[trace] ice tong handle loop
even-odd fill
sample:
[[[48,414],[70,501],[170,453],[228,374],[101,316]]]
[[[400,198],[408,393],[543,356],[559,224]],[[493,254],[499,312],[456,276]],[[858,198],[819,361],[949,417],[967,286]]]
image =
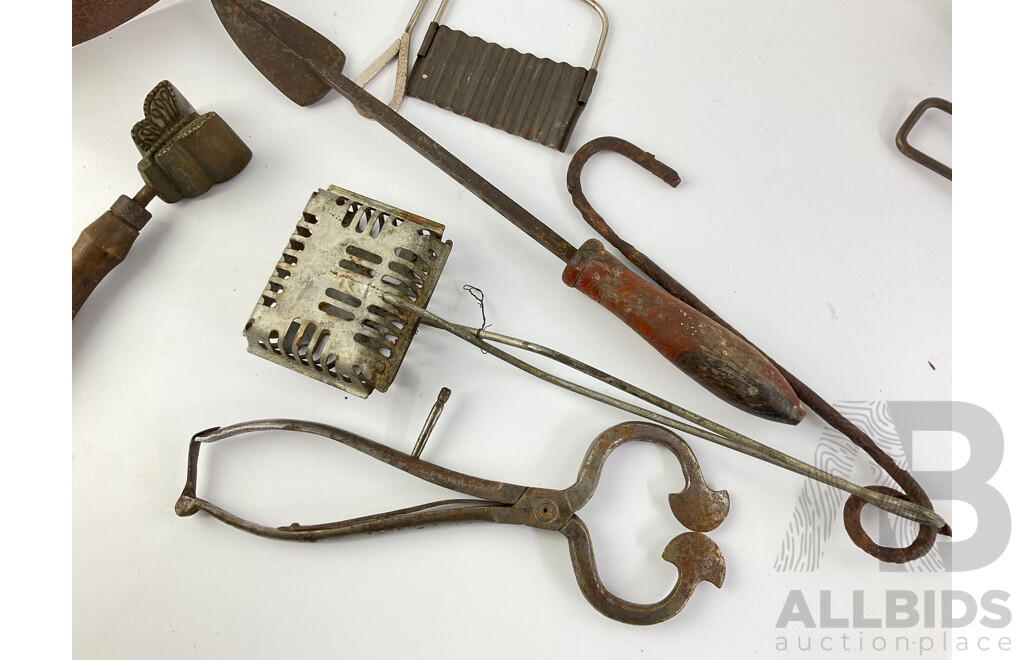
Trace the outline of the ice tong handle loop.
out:
[[[582,463],[576,483],[564,491],[573,510],[578,511],[591,499],[596,489],[605,461],[612,451],[623,444],[632,441],[652,443],[666,448],[676,456],[686,480],[686,484],[683,490],[668,496],[670,506],[676,519],[690,530],[701,532],[709,531],[718,527],[729,513],[730,499],[727,491],[714,491],[707,486],[695,456],[687,443],[676,434],[661,426],[646,422],[627,422],[613,427],[600,434],[589,447]]]
[[[629,602],[614,595],[604,586],[598,574],[589,532],[581,519],[573,515],[559,531],[568,539],[571,559],[579,587],[591,605],[603,614],[618,621],[638,625],[649,625],[667,620],[684,608],[699,581],[708,581],[720,588],[725,578],[725,559],[717,544],[702,533],[718,527],[728,514],[730,502],[728,492],[711,490],[705,483],[698,463],[691,449],[678,435],[660,426],[643,422],[631,422],[618,425],[602,433],[591,445],[582,464],[577,482],[564,492],[573,510],[581,508],[593,495],[605,461],[614,449],[629,441],[649,442],[669,449],[678,459],[686,480],[685,489],[668,497],[673,514],[684,526],[695,531],[684,533],[672,539],[661,556],[678,568],[678,578],[669,595],[656,603],[640,604]]]

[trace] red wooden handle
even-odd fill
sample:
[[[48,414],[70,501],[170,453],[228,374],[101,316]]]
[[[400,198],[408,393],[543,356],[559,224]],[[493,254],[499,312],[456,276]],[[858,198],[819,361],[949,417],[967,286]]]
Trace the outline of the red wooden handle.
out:
[[[791,386],[762,353],[711,319],[640,277],[604,249],[598,240],[588,240],[577,251],[563,272],[563,282],[579,290],[612,312],[679,368],[717,396],[741,409],[763,418],[795,425],[803,419],[805,412]]]

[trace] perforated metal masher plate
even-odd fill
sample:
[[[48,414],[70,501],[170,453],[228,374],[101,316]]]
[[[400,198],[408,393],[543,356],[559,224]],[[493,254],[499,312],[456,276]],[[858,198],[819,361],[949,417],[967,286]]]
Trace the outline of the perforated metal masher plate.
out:
[[[387,391],[394,379],[416,330],[416,316],[385,303],[383,295],[401,296],[425,309],[452,247],[450,241],[442,242],[443,225],[332,185],[312,195],[244,330],[249,352],[364,398],[374,390]]]

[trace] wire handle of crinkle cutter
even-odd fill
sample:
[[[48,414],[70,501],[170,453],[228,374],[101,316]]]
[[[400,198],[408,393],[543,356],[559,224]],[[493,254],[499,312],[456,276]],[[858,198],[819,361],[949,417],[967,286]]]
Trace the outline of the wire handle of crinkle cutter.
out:
[[[307,421],[281,419],[249,422],[202,431],[190,441],[186,484],[174,508],[177,515],[184,517],[202,510],[229,525],[260,536],[299,541],[316,541],[324,538],[373,533],[431,525],[479,521],[522,525],[560,532],[568,539],[570,556],[579,587],[588,601],[602,614],[620,622],[641,625],[659,623],[676,615],[687,603],[698,583],[705,580],[720,588],[725,578],[725,559],[716,543],[702,533],[717,528],[729,513],[729,497],[727,491],[714,491],[706,486],[698,463],[687,443],[673,433],[653,424],[638,422],[620,424],[601,433],[588,448],[575,484],[563,490],[529,487],[479,478],[451,470],[335,427]],[[450,499],[343,521],[322,524],[273,527],[250,522],[196,496],[198,458],[201,445],[253,431],[283,430],[310,433],[332,439],[428,482],[478,499]],[[615,596],[603,585],[597,570],[589,530],[575,512],[584,506],[594,494],[605,460],[616,447],[631,441],[652,443],[667,448],[676,456],[687,482],[682,491],[668,495],[670,508],[678,521],[691,530],[670,540],[661,557],[677,567],[678,577],[668,596],[653,604],[636,604]]]

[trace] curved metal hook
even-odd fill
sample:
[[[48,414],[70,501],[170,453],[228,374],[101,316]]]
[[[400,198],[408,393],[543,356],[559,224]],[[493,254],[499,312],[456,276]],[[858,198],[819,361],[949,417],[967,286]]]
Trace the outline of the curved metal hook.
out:
[[[567,187],[573,202],[586,222],[644,273],[670,294],[709,317],[748,342],[747,338],[652,260],[616,234],[584,196],[580,180],[583,167],[592,156],[602,151],[613,151],[625,156],[675,188],[680,179],[674,170],[658,160],[655,156],[620,138],[609,136],[592,140],[579,149],[570,162],[567,173]],[[841,433],[862,450],[902,488],[907,495],[900,494],[899,498],[935,512],[928,495],[912,475],[901,467],[865,433],[810,387],[761,350],[789,383],[802,402],[830,426]],[[934,544],[937,534],[951,536],[951,528],[943,521],[939,529],[923,524],[916,540],[905,548],[884,548],[871,541],[860,522],[859,512],[866,502],[857,496],[847,503],[847,514],[855,507],[858,515],[845,517],[847,532],[855,544],[870,555],[882,561],[893,563],[905,563],[923,557]],[[879,493],[888,493],[884,488],[868,487]]]
[[[613,151],[626,157],[674,188],[680,184],[680,177],[674,169],[659,160],[652,154],[623,139],[611,136],[607,136],[592,140],[579,149],[571,159],[567,172],[567,188],[574,204],[586,222],[644,272],[652,268],[665,274],[655,263],[629,243],[620,238],[589,202],[583,192],[580,180],[583,168],[592,156],[604,151]]]

